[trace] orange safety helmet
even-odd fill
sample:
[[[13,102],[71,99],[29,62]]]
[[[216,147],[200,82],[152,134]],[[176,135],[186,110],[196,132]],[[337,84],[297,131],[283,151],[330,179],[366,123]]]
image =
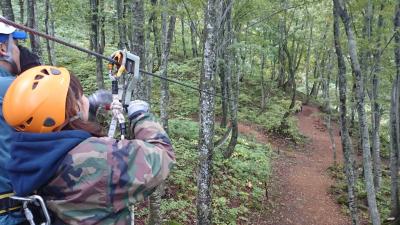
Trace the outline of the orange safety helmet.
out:
[[[67,69],[59,67],[47,66],[36,66],[24,72],[13,81],[6,93],[3,103],[3,114],[6,121],[9,125],[20,131],[42,133],[52,132],[65,122],[66,101],[70,80],[70,75]]]

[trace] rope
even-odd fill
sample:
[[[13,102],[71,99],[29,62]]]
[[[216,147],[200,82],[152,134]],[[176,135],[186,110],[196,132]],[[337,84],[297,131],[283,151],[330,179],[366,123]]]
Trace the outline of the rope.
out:
[[[22,25],[6,19],[2,17],[0,17],[0,22],[2,22],[6,24],[33,34],[66,46],[86,53],[97,57],[107,61],[111,63],[116,64],[117,62],[111,58],[105,56],[98,53],[75,45],[67,42],[55,37],[49,35],[35,30],[26,26]],[[164,80],[173,83],[183,86],[190,89],[198,91],[201,93],[203,93],[211,95],[225,99],[230,100],[229,98],[225,98],[224,96],[220,94],[216,94],[208,91],[202,90],[200,88],[194,87],[192,86],[179,81],[168,78],[149,72],[148,72],[141,69],[139,71],[144,74]]]

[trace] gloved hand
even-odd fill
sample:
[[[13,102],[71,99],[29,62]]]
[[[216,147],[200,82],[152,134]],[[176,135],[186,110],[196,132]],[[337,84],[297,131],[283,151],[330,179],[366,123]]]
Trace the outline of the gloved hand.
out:
[[[147,102],[140,100],[134,100],[129,103],[128,110],[128,116],[130,120],[134,119],[134,118],[143,113],[149,112],[149,105]]]
[[[89,110],[91,114],[95,115],[97,110],[100,106],[109,107],[111,104],[113,100],[113,98],[111,92],[104,90],[98,90],[88,97],[89,103]]]

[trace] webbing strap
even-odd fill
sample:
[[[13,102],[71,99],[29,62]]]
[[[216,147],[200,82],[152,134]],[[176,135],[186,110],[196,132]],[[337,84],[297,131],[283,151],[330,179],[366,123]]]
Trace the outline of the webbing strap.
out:
[[[19,210],[22,206],[23,205],[19,202],[10,198],[10,197],[14,195],[14,193],[12,192],[8,192],[4,193],[1,193],[0,196],[0,215],[3,215],[8,213],[11,212]]]

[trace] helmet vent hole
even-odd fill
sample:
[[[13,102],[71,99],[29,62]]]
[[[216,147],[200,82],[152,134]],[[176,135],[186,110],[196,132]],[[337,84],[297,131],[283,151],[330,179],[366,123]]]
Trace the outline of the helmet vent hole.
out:
[[[33,119],[33,117],[30,117],[26,122],[26,124],[29,124],[27,125],[31,124],[31,123]]]
[[[42,69],[41,72],[47,75],[51,75],[49,73],[46,69]]]
[[[32,90],[33,90],[37,87],[38,83],[39,82],[34,82],[32,86]]]
[[[45,76],[41,75],[36,75],[34,79],[37,80],[39,80],[43,78]]]
[[[48,118],[44,121],[43,125],[46,127],[51,127],[55,125],[55,122],[52,118]]]
[[[61,73],[61,71],[57,69],[52,68],[50,69],[52,74],[55,75],[60,75]]]
[[[25,129],[25,125],[20,125],[19,128],[21,129]]]

